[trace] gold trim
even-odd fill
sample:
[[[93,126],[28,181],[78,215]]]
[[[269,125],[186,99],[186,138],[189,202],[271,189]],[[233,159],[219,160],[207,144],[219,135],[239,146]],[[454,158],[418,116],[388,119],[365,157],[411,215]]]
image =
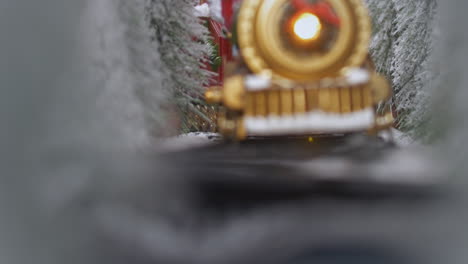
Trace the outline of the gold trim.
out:
[[[392,93],[391,90],[391,86],[389,82],[386,78],[381,75],[377,73],[373,73],[370,83],[373,94],[373,99],[374,103],[378,104],[379,103],[389,99],[390,98]]]
[[[281,115],[291,115],[294,113],[293,108],[293,101],[292,90],[281,90],[280,92],[280,96],[281,106],[280,104],[281,111]]]
[[[245,93],[244,84],[244,77],[240,75],[236,75],[226,79],[224,85],[222,97],[223,103],[227,108],[234,110],[243,110],[245,105],[244,104],[244,97]]]
[[[330,94],[330,112],[336,113],[340,113],[341,107],[342,107],[340,99],[340,92],[339,88],[334,87],[328,89]]]
[[[250,116],[254,116],[255,114],[256,108],[255,97],[253,93],[247,92],[246,95],[246,102],[245,115]]]
[[[252,92],[246,92],[245,99],[246,100],[244,114],[251,117],[256,116],[283,116],[299,114],[316,111],[320,111],[332,113],[350,113],[354,111],[360,111],[366,108],[373,107],[371,86],[369,84],[356,86],[330,86],[330,83],[324,82],[322,87],[315,87],[299,86],[293,89],[276,88],[271,90]]]
[[[300,113],[304,113],[307,111],[306,106],[306,95],[304,89],[300,88],[302,87],[297,87],[299,88],[293,90],[293,95],[294,113],[296,114]]]
[[[287,4],[289,0],[243,0],[238,19],[238,27],[239,45],[244,59],[249,68],[255,73],[259,74],[265,71],[271,71],[274,78],[289,78],[304,81],[317,80],[325,76],[337,75],[346,68],[361,66],[366,59],[371,32],[370,18],[364,5],[361,0],[328,0],[343,21],[339,36],[334,48],[323,58],[319,59],[315,58],[299,59],[280,47],[280,28],[272,25],[281,18],[283,5]]]
[[[319,108],[318,97],[318,89],[316,88],[312,88],[314,89],[306,89],[307,99],[307,110],[310,112],[315,110]]]
[[[362,88],[362,98],[363,106],[366,107],[372,106],[374,105],[373,103],[371,91],[370,87],[367,85]]]
[[[212,86],[207,89],[205,93],[205,99],[208,104],[217,104],[222,103],[222,99],[223,95],[222,90],[222,86]]]
[[[332,101],[331,100],[330,89],[319,89],[318,94],[318,101],[319,109],[326,112],[331,112],[332,109],[331,108]]]
[[[353,87],[351,88],[351,92],[352,110],[355,111],[359,111],[363,109],[364,107],[362,103],[362,87],[358,86],[357,87]]]
[[[345,87],[340,89],[340,96],[341,112],[344,113],[350,113],[352,110],[352,101],[351,97],[352,97],[351,93],[352,91],[351,87]]]
[[[280,105],[280,94],[279,90],[270,90],[268,93],[268,99],[267,97],[268,102],[268,106],[269,114],[272,115],[278,116],[281,114]]]
[[[263,92],[257,92],[255,93],[256,109],[256,113],[254,113],[258,116],[267,116],[268,114],[268,110],[266,92],[261,91]]]

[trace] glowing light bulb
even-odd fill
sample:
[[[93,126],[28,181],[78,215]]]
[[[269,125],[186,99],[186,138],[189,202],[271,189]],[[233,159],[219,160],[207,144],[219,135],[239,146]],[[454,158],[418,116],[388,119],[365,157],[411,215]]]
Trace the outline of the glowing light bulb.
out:
[[[313,40],[318,38],[320,34],[322,27],[322,25],[319,18],[315,15],[311,13],[303,13],[294,21],[293,26],[294,33],[302,40]]]

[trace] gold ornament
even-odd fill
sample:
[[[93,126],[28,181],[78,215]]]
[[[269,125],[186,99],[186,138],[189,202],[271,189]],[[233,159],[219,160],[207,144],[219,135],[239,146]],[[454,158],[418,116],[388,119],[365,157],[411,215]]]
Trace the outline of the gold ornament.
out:
[[[237,38],[242,60],[230,66],[223,87],[214,87],[205,94],[208,102],[223,105],[219,120],[220,132],[229,138],[242,140],[250,136],[266,136],[307,135],[327,133],[344,133],[360,131],[376,131],[391,126],[393,119],[391,111],[387,111],[380,115],[376,111],[377,105],[391,97],[391,86],[385,78],[377,74],[368,59],[368,46],[371,33],[370,19],[362,0],[307,0],[306,4],[312,7],[303,9],[294,7],[291,0],[244,0],[240,8],[237,25]]]
[[[292,46],[285,45],[285,37],[287,38],[288,28],[284,24],[285,17],[290,16],[291,8],[290,0],[246,0],[241,6],[238,19],[238,42],[244,61],[254,73],[259,74],[265,71],[272,71],[274,78],[287,78],[302,81],[312,81],[328,76],[338,76],[343,69],[353,67],[360,67],[367,57],[369,40],[371,35],[371,25],[369,16],[363,3],[359,0],[331,0],[327,1],[340,19],[340,27],[332,30],[335,30],[331,45],[330,50],[320,53],[301,50]],[[302,19],[307,19],[317,27],[316,32],[312,32],[310,39],[316,39],[320,31],[324,31],[323,21],[318,21],[316,15],[305,12]],[[300,33],[297,27],[295,32],[303,35],[307,43],[307,35],[311,33],[305,32]],[[295,26],[302,21],[300,16]]]
[[[229,109],[234,110],[240,111],[244,109],[244,98],[245,94],[244,87],[244,79],[242,75],[238,75],[227,78],[223,88],[217,86],[209,88],[207,92],[205,92],[205,98],[208,103],[213,104],[222,104]]]

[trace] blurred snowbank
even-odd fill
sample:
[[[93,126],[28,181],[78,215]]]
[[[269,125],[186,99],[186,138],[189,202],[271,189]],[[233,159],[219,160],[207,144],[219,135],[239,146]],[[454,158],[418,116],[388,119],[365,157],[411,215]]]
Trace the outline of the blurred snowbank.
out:
[[[468,77],[466,64],[468,60],[468,35],[466,29],[466,12],[464,12],[468,6],[468,2],[461,0],[447,0],[440,2],[440,15],[441,25],[440,36],[435,53],[436,58],[435,62],[434,72],[440,74],[440,83],[434,91],[433,106],[433,113],[435,117],[429,129],[434,131],[434,137],[440,150],[441,158],[445,159],[452,167],[464,182],[460,187],[465,188],[467,180],[468,142],[466,139],[468,132],[468,104],[466,103],[468,99]]]
[[[408,135],[404,133],[399,130],[393,128],[389,131],[383,131],[379,133],[379,137],[388,142],[389,141],[393,141],[397,146],[402,147],[406,147],[414,145],[419,145],[421,144],[417,141],[413,139]]]
[[[104,254],[93,230],[92,202],[110,194],[109,189],[118,189],[140,181],[136,181],[144,166],[154,173],[156,167],[162,172],[161,164],[142,162],[137,154],[151,142],[147,127],[149,117],[143,114],[146,105],[141,101],[155,95],[148,91],[158,89],[158,58],[153,57],[154,44],[144,40],[148,35],[143,28],[143,0],[127,1],[97,0],[63,0],[25,1],[7,0],[0,2],[0,29],[2,40],[0,51],[0,119],[2,126],[0,133],[0,211],[0,262],[13,264],[34,263],[118,263],[118,261],[101,261]],[[158,110],[158,103],[150,106]]]
[[[370,47],[370,52],[378,71],[386,75],[394,86],[394,94],[392,102],[399,114],[397,121],[400,127],[413,137],[418,138],[427,136],[431,132],[426,130],[425,126],[431,114],[430,100],[438,78],[438,74],[432,70],[433,59],[432,55],[439,28],[438,22],[438,0],[417,0],[413,1],[399,0],[366,0],[371,15],[373,19],[374,32]]]
[[[161,142],[160,150],[167,151],[177,151],[207,146],[215,144],[222,141],[222,135],[215,133],[211,133],[197,132],[195,133],[191,133],[183,134],[179,136],[167,139]]]

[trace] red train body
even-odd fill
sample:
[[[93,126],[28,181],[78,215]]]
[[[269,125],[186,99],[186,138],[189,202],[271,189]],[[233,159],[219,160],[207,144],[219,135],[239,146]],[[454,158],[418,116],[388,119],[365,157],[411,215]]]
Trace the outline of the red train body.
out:
[[[234,11],[233,5],[241,0],[224,0],[219,4],[222,4],[222,12],[221,14],[224,20],[224,23],[216,20],[210,17],[204,18],[207,20],[209,29],[213,39],[214,44],[218,47],[219,55],[222,61],[216,71],[217,75],[212,86],[223,86],[225,66],[227,61],[232,60],[232,48],[229,38],[228,40],[226,29],[231,29],[233,21]],[[200,3],[201,4],[208,2],[207,0],[201,0]]]

